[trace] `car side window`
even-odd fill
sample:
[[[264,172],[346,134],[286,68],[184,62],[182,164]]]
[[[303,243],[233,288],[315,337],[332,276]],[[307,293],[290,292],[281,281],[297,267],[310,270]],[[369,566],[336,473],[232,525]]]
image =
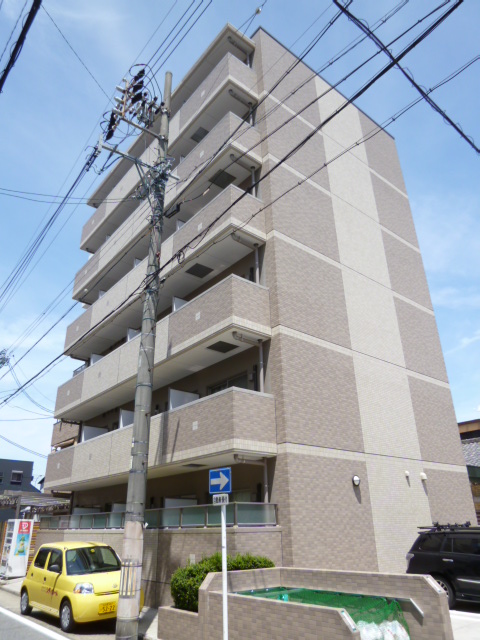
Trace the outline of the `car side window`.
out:
[[[451,553],[452,551],[452,538],[447,537],[443,548],[443,552],[446,552]]]
[[[50,556],[47,569],[50,570],[52,565],[58,565],[60,568],[61,571],[63,565],[62,558],[63,555],[61,550],[53,549]]]
[[[50,552],[50,549],[46,548],[42,548],[44,549],[40,549],[36,556],[34,563],[35,567],[43,569],[45,567],[45,563]]]
[[[431,552],[439,552],[443,541],[443,536],[437,535],[427,535],[422,537],[418,545],[418,550],[422,551]]]
[[[465,554],[469,554],[480,555],[480,538],[461,536],[462,537],[453,538],[453,552],[458,553]]]

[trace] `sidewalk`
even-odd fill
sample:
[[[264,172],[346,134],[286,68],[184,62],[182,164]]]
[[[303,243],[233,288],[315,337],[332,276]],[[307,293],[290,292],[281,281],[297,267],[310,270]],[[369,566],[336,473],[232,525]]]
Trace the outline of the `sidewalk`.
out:
[[[139,631],[143,636],[145,640],[157,640],[158,616],[158,609],[152,608],[144,607],[142,611],[139,626]],[[0,595],[3,590],[4,591],[19,597],[23,578],[15,578],[7,580],[0,579]],[[81,628],[79,625],[80,633],[81,636]]]

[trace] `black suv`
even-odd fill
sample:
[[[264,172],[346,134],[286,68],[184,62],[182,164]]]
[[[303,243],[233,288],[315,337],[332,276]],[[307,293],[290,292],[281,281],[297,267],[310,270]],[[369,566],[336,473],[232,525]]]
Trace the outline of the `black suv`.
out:
[[[475,602],[480,602],[480,527],[472,527],[469,521],[462,525],[440,525],[436,523],[431,527],[419,527],[420,531],[418,538],[407,555],[407,573],[414,574],[429,574],[433,576],[448,595],[449,608],[453,607],[457,599]]]

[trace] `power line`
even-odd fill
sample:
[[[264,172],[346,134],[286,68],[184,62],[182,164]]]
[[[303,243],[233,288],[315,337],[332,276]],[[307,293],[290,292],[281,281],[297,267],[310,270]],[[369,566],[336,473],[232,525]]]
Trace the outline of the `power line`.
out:
[[[35,344],[34,347],[37,343],[38,344],[39,341],[44,337],[45,337],[46,333],[47,335],[48,333],[53,327],[52,327],[44,334],[43,335]],[[43,319],[41,316],[44,314],[42,313],[39,320],[38,318],[37,320],[40,321]],[[322,14],[321,13],[319,17],[322,17],[320,16],[324,14]],[[57,323],[55,323],[54,327],[58,322],[58,320]],[[303,34],[299,37],[303,37],[301,36],[305,34]],[[25,355],[21,357],[23,357],[27,354],[23,354]],[[196,197],[200,197],[202,196],[198,196]],[[79,198],[76,199],[81,200]],[[128,199],[124,199],[124,201],[126,200]],[[76,306],[76,302],[75,305],[72,306]],[[71,310],[73,307],[70,308],[70,309]],[[34,323],[36,322],[38,321],[34,321]],[[18,338],[17,341],[15,342],[18,342]],[[12,346],[10,349],[11,351]],[[208,7],[209,6],[205,7],[208,8]],[[185,15],[185,14],[186,13],[182,14]],[[317,17],[317,19],[316,22],[318,19]],[[118,242],[118,237],[117,240]],[[48,306],[47,309],[48,311]],[[62,318],[64,317],[63,315]],[[31,350],[30,348],[29,351]],[[190,6],[192,6],[191,4]],[[176,35],[178,35],[177,33]],[[106,275],[105,273],[104,275]],[[192,4],[193,4],[193,3],[192,2]],[[188,9],[187,10],[188,12]],[[324,13],[324,12],[323,11],[323,13]],[[182,17],[183,17],[183,16],[182,15]],[[162,22],[163,22],[163,21],[162,20]],[[177,23],[178,25],[178,22]],[[192,26],[193,26],[193,25],[192,24]],[[179,32],[180,34],[180,31]],[[171,32],[170,31],[170,33],[171,33]],[[305,33],[305,32],[304,31],[304,33]],[[186,34],[185,33],[185,35],[186,35]],[[167,37],[168,37],[168,36],[167,35]],[[297,40],[298,40],[298,39],[297,38]],[[170,44],[170,43],[169,42],[169,44]],[[157,50],[158,52],[158,49]],[[12,189],[12,191],[13,191],[13,190]],[[191,200],[191,199],[190,198],[190,200]],[[109,270],[110,270],[110,269],[109,268]],[[107,271],[107,273],[108,273],[108,272]],[[57,302],[57,304],[58,304],[58,303]],[[55,304],[55,306],[56,306],[56,305]],[[28,336],[28,333],[27,334]],[[33,348],[33,347],[32,346],[32,348]]]
[[[93,80],[102,92],[107,98],[111,103],[111,99],[100,84],[93,74],[70,43],[44,5],[42,5],[42,8],[53,24],[67,45]]]
[[[321,37],[332,24],[332,21],[330,21],[330,23],[318,34],[317,34],[307,47],[305,50],[305,53],[302,55],[304,55],[313,48],[314,44],[318,42]],[[285,78],[286,76],[296,64],[298,64],[299,61],[297,61],[290,66],[290,67],[285,73],[275,84],[277,87],[282,80],[284,76]],[[198,173],[196,177],[204,171],[206,167],[204,166]],[[385,17],[384,16],[383,23],[389,18],[387,17],[389,16]],[[271,135],[277,131],[280,127],[270,134],[268,135]],[[290,120],[298,114],[294,114],[289,120]],[[213,159],[218,152],[218,151],[212,156]],[[272,87],[269,92],[270,94],[273,90],[273,87]],[[296,88],[290,93],[294,93],[297,89]],[[399,4],[400,7],[404,5],[405,3],[404,1],[400,6]],[[340,11],[335,18],[335,19],[340,15]],[[264,139],[264,140],[268,138],[270,136],[266,136]],[[284,123],[284,125],[287,124],[288,121]],[[306,105],[308,106],[304,108],[306,108],[310,105]],[[392,15],[392,12],[389,14]],[[301,113],[302,109],[299,113]],[[338,82],[337,85],[339,84]],[[221,146],[220,149],[222,148]]]
[[[27,4],[28,0],[25,0],[25,2],[17,19],[12,30],[5,46],[0,57],[0,63],[6,50],[13,36],[17,26],[23,14],[25,8]],[[2,0],[2,4],[3,4],[3,0]]]
[[[344,82],[377,56],[381,53],[377,51],[344,76],[338,81],[332,85],[319,96],[317,96],[299,110],[293,114],[256,143],[241,153],[225,167],[225,171],[231,166],[273,135],[326,95]],[[451,0],[447,0],[428,13],[390,42],[388,46],[390,46],[406,35],[410,31],[439,10],[442,7]],[[311,76],[301,83],[296,87],[276,105],[266,112],[257,122],[261,121],[281,106],[287,98],[291,96],[309,81],[317,75],[314,71]],[[204,161],[204,164],[190,183],[191,184],[197,177],[203,173],[216,156],[221,148],[212,155],[212,156]],[[227,141],[234,141],[238,139],[243,135],[244,131],[239,131],[242,123],[233,133]],[[401,5],[394,8],[387,16],[383,18],[379,25],[380,26],[405,4],[401,2]],[[261,103],[274,92],[272,87],[254,109],[257,110]],[[176,189],[183,182],[188,181],[193,171],[186,178],[176,183]],[[331,21],[323,30],[323,33],[333,23]],[[287,70],[284,75],[288,74],[291,71]],[[334,19],[338,18],[340,14],[337,14]],[[309,44],[309,51],[311,47]]]
[[[399,5],[382,19],[380,22],[382,23],[380,24],[384,24],[386,20],[403,6],[404,6],[407,0],[403,0],[405,1]],[[290,93],[294,93],[297,89],[295,89]],[[200,174],[205,167],[199,172]],[[310,45],[310,49],[312,44],[312,43]],[[313,42],[315,42],[315,38],[314,40]],[[213,158],[215,155],[214,153],[214,155]],[[318,36],[316,37],[318,38]],[[317,40],[318,43],[318,39]],[[294,115],[293,117],[295,117]],[[286,124],[285,122],[284,124]],[[274,133],[273,131],[272,133]],[[328,25],[327,26],[328,28]],[[308,49],[307,50],[308,52]],[[287,72],[288,74],[288,71]]]
[[[99,323],[98,322],[96,326],[91,328],[85,335],[81,337],[82,340],[92,331],[97,327]],[[416,43],[413,46],[407,47],[407,51],[402,53],[402,55],[405,55],[406,52],[415,46],[417,45],[420,40],[417,39]],[[363,92],[371,86],[371,82],[366,88],[362,88],[361,92]],[[104,318],[103,318],[101,322],[103,323],[106,318],[112,314],[107,314],[109,315]],[[352,98],[351,98],[349,102],[357,97],[358,97],[359,94],[356,94],[356,96]],[[289,155],[293,155],[293,154],[298,148],[289,153],[291,154]],[[383,71],[382,69],[381,75],[382,75],[386,72],[385,68]],[[332,118],[333,117],[337,114],[335,113],[336,114],[332,114]],[[281,162],[285,161],[285,159],[284,159],[278,164],[281,164]],[[163,265],[162,269],[164,269],[166,265]],[[422,39],[427,36],[423,35],[422,37]],[[179,257],[177,253],[175,257]],[[76,344],[79,342],[77,341],[75,344]],[[171,262],[172,260],[168,261]],[[375,81],[377,80],[372,80]],[[306,142],[305,140],[304,143]],[[204,234],[199,234],[202,235]],[[73,347],[75,346],[74,344]],[[325,124],[324,122],[323,124]],[[276,165],[278,166],[280,165]],[[258,182],[260,182],[259,180]],[[216,222],[215,220],[214,222]],[[187,248],[186,246],[185,248]],[[134,291],[133,293],[135,293]],[[238,200],[237,201],[238,203]],[[128,301],[128,298],[127,299]],[[7,400],[8,402],[8,399]]]
[[[426,91],[416,82],[411,73],[406,70],[396,61],[393,55],[390,51],[376,35],[360,20],[352,14],[337,0],[333,0],[336,6],[340,8],[343,13],[358,27],[366,34],[369,39],[373,41],[380,50],[384,52],[400,71],[420,94],[425,101],[433,108],[433,110],[440,114],[445,121],[480,155],[480,149],[471,137],[465,134],[460,126],[453,121],[430,97]],[[459,0],[459,4],[463,2],[463,0]]]
[[[188,34],[198,22],[211,5],[214,0],[209,0],[207,5],[195,20],[175,46],[169,53],[168,55],[157,68],[155,72],[156,74],[160,70],[182,42]]]
[[[3,422],[21,422],[28,421],[47,420],[45,419],[52,420],[54,416],[44,416],[46,417],[28,418],[7,419],[0,419],[0,423]]]
[[[42,454],[40,453],[23,446],[9,439],[2,435],[0,435],[0,439],[1,439],[18,448],[41,458],[47,459],[49,455]]]
[[[167,35],[163,40],[149,59],[145,66],[150,66],[152,61],[159,51],[164,45],[166,41],[170,36],[184,17],[196,1],[197,0],[192,0],[191,4],[187,8],[184,13],[183,13]]]
[[[25,270],[32,259],[34,254],[38,249],[37,245],[38,237],[31,247],[14,269],[14,271],[11,275],[11,279],[4,282],[1,286],[5,287],[2,291],[0,288],[0,301],[5,297],[6,292],[10,290]],[[64,198],[63,198],[59,208],[63,209],[67,202],[67,200],[73,191],[72,187]],[[50,219],[47,224],[49,228],[53,223],[59,213],[58,209]],[[81,177],[77,178],[76,185],[83,177],[84,168],[81,172]],[[41,233],[45,233],[43,229]],[[171,42],[175,41],[173,38]],[[175,37],[177,37],[177,33]]]
[[[238,29],[239,32],[245,25],[245,29],[243,31],[243,36],[250,27],[252,23],[256,16],[260,14],[263,8],[267,2],[269,0],[264,0],[264,2],[258,7],[256,9],[252,15],[251,17],[247,18],[247,19]]]
[[[54,224],[63,210],[65,203],[69,196],[75,189],[93,164],[97,154],[96,147],[90,155],[65,197],[31,244],[27,248],[13,270],[2,284],[0,290],[0,303],[14,287],[31,262],[48,232]]]
[[[46,412],[49,413],[53,414],[53,410],[49,409],[36,401],[29,395],[25,389],[23,389],[22,392],[25,396],[27,398],[36,406]],[[15,372],[9,362],[8,364],[11,374],[14,379],[14,381],[20,386],[18,387],[22,387],[22,385],[19,380]]]
[[[332,120],[350,104],[364,93],[396,64],[419,44],[460,5],[457,4],[446,12],[416,38],[391,62],[378,72],[339,107],[316,127],[301,141],[279,160],[276,165],[269,170],[255,182],[255,187],[283,164],[312,138],[322,128]],[[204,238],[213,226],[230,210],[248,194],[244,192],[201,232],[175,253],[158,271],[159,274],[172,262],[179,259],[186,249],[188,249],[195,240]],[[71,349],[87,337],[102,323],[135,296],[139,288],[138,286],[127,298],[75,342]],[[55,358],[22,386],[27,386],[57,363],[59,359],[63,357],[64,352]],[[0,403],[0,407],[6,404],[23,390],[19,388]],[[309,177],[326,167],[325,163],[309,176]],[[149,286],[150,282],[145,281],[145,286]]]

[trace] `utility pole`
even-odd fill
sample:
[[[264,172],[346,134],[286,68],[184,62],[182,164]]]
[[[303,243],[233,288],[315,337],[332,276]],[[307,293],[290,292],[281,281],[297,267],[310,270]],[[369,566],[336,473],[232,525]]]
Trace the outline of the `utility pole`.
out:
[[[159,273],[164,210],[165,187],[170,173],[170,160],[167,156],[172,73],[166,72],[163,101],[159,108],[155,98],[149,102],[147,92],[143,91],[145,71],[141,70],[130,82],[125,79],[125,87],[116,87],[123,93],[122,98],[115,98],[119,106],[112,112],[105,139],[109,141],[121,120],[156,137],[158,141],[158,157],[156,162],[151,166],[100,141],[99,148],[105,148],[134,162],[141,177],[142,186],[138,192],[140,198],[148,197],[152,208],[151,227],[139,354],[135,401],[130,470],[128,484],[121,572],[116,629],[116,640],[138,640],[138,631],[143,555],[144,527],[150,427],[157,311],[160,279]],[[127,116],[131,114],[147,127],[153,125],[154,115],[160,113],[160,132],[156,134],[131,121]]]
[[[4,85],[9,74],[19,56],[29,30],[41,5],[41,0],[34,0],[31,8],[18,39],[11,53],[10,58],[5,68],[0,76],[0,93],[2,93]]]

